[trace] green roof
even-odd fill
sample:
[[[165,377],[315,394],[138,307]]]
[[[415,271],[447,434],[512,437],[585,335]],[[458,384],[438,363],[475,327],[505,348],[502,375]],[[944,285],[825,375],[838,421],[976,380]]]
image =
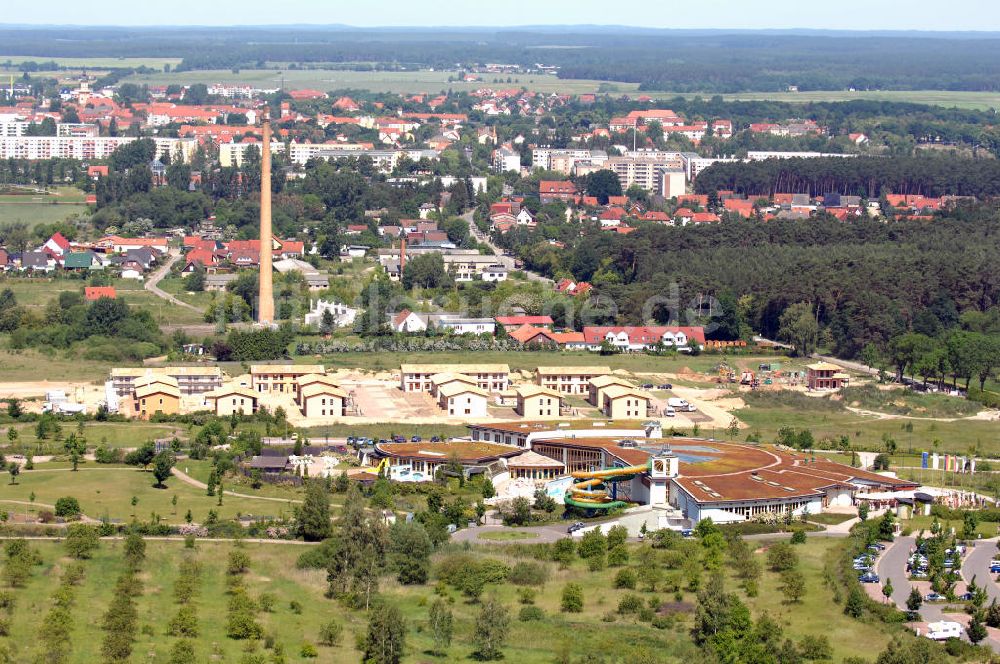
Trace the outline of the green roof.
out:
[[[90,252],[78,252],[66,255],[64,261],[64,266],[67,269],[82,268],[92,268],[94,261],[94,255]]]

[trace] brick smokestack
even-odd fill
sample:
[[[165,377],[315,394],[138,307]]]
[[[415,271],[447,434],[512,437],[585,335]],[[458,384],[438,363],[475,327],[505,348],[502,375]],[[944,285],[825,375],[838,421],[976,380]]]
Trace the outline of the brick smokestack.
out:
[[[400,254],[400,264],[399,268],[400,276],[400,280],[402,280],[403,271],[405,267],[406,259],[406,244],[405,229],[401,235]]]
[[[260,230],[259,234],[260,242],[258,314],[258,324],[263,325],[271,325],[275,319],[273,289],[272,256],[272,218],[271,185],[271,128],[269,110],[265,105],[263,116],[263,137],[261,157]]]

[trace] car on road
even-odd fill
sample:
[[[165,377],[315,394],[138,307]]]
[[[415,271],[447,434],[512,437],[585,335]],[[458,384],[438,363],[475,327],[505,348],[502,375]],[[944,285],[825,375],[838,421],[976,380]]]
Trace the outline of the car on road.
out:
[[[990,573],[1000,573],[1000,565],[997,565],[991,564],[989,569]]]
[[[650,383],[646,383],[641,385],[641,389],[648,390],[654,389],[654,384]]]
[[[432,436],[430,440],[430,442],[441,442],[441,440],[442,440],[440,436]]]
[[[415,435],[411,437],[410,442],[414,442],[414,443],[418,442],[422,442],[422,440],[421,436]]]
[[[673,389],[673,385],[669,383],[659,384],[658,389],[663,390],[671,390]]]
[[[932,602],[942,601],[946,598],[941,594],[934,592],[930,592],[925,597],[925,601]]]
[[[585,524],[582,522],[576,522],[572,524],[567,528],[567,534],[571,534],[585,527]]]
[[[884,551],[886,547],[884,544],[878,543],[871,543],[867,548],[871,551]]]
[[[881,578],[875,573],[870,571],[858,576],[860,583],[879,583]]]

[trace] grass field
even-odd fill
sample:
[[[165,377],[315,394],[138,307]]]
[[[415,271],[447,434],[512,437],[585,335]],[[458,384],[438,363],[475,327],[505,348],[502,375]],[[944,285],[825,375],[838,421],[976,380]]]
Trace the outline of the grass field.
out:
[[[112,448],[136,448],[145,441],[171,437],[175,435],[185,437],[185,425],[156,424],[129,421],[131,422],[85,422],[83,435],[90,446],[96,447],[102,444]],[[14,425],[19,434],[17,443],[29,451],[38,442],[35,433],[35,425],[30,423]],[[71,433],[76,433],[77,429],[75,423],[64,423],[62,432],[67,436]],[[47,446],[62,446],[50,437],[42,443]]]
[[[195,522],[204,522],[210,510],[215,510],[220,519],[233,518],[239,514],[266,517],[291,516],[291,505],[286,502],[249,498],[223,497],[223,505],[219,506],[217,497],[207,496],[205,490],[187,484],[176,478],[166,480],[167,489],[154,488],[155,479],[151,473],[127,466],[111,466],[88,463],[75,472],[65,468],[47,469],[47,464],[38,464],[34,471],[22,471],[15,486],[8,481],[0,483],[0,501],[28,501],[31,493],[35,494],[37,503],[53,505],[59,497],[72,496],[78,499],[83,511],[88,517],[116,521],[129,521],[134,517],[148,521],[151,513],[156,513],[167,523],[182,523],[187,510],[191,510]],[[175,515],[171,500],[174,495],[179,499]],[[133,496],[138,498],[138,503],[133,512],[131,500]],[[181,461],[178,467],[183,471],[185,462]]]
[[[49,202],[42,202],[43,197],[12,196],[0,197],[0,225],[11,223],[23,223],[32,227],[42,224],[50,224],[64,221],[73,214],[81,214],[86,212],[87,207],[81,203],[65,203],[53,204]]]
[[[18,382],[47,380],[55,382],[98,382],[106,379],[112,365],[108,362],[94,361],[76,357],[67,357],[62,353],[54,351],[43,351],[35,349],[11,350],[0,348],[0,382]],[[0,334],[0,346],[4,346],[3,338]]]
[[[797,103],[850,101],[854,100],[908,102],[942,106],[976,109],[987,109],[1000,107],[1000,93],[992,92],[941,91],[935,90],[899,91],[854,91],[837,91],[745,93],[722,95],[724,99],[754,101],[758,100]],[[677,96],[670,94],[649,92],[650,96],[667,97]]]

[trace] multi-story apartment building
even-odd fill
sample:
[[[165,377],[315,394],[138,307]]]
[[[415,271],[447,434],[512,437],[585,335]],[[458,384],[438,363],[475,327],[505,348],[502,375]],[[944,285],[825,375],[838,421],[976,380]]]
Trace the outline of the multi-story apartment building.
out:
[[[16,159],[39,160],[58,158],[82,160],[104,159],[109,157],[114,150],[121,146],[136,141],[137,137],[54,136],[5,136],[0,139],[0,159]],[[197,147],[197,141],[193,139],[185,139],[161,137],[153,137],[159,155],[174,159],[179,156],[183,161],[189,161]]]
[[[536,382],[542,386],[556,391],[562,394],[579,395],[585,395],[589,393],[589,383],[592,379],[610,374],[610,367],[605,366],[553,367],[538,366]]]
[[[174,380],[182,396],[198,395],[222,388],[223,376],[220,368],[216,366],[191,366],[189,367],[121,368],[112,369],[110,379],[114,390],[120,398],[126,398],[134,392],[136,383],[151,378],[165,378]]]
[[[434,384],[432,378],[438,374],[461,374],[475,380],[478,387],[489,392],[503,392],[509,388],[509,366],[505,364],[488,364],[472,365],[450,364],[402,364],[400,368],[400,389],[404,392],[432,392]]]

